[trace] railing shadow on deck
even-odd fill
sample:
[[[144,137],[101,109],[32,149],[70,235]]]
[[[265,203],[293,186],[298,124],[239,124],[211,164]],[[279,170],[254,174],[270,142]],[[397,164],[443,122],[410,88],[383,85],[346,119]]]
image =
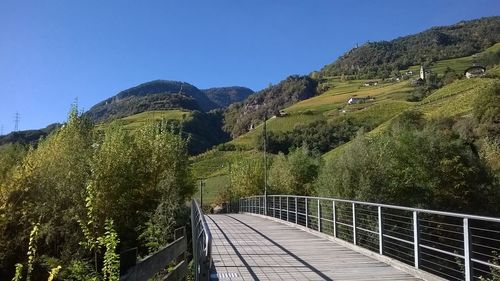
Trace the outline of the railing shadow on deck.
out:
[[[500,218],[495,218],[388,205],[330,198],[283,195],[271,195],[266,198],[259,196],[241,198],[239,203],[241,212],[265,215],[310,229],[347,242],[375,253],[398,261],[422,271],[450,280],[497,280],[500,276],[500,268],[497,257],[500,253]]]

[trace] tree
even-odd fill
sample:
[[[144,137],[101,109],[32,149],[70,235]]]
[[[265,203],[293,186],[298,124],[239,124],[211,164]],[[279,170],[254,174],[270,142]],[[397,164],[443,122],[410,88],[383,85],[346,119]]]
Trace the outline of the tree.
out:
[[[442,119],[423,121],[418,112],[408,112],[396,119],[387,132],[378,136],[369,138],[361,134],[337,156],[329,160],[320,174],[317,184],[321,195],[377,202],[463,212],[486,213],[493,213],[499,208],[495,202],[500,198],[499,193],[485,165],[473,147],[453,133],[454,120]]]
[[[312,183],[314,182],[318,174],[320,163],[320,155],[311,153],[307,148],[303,147],[294,150],[287,156],[281,153],[275,158],[270,169],[270,184],[273,193],[301,195],[311,195],[315,193]]]
[[[264,192],[264,170],[263,161],[258,159],[241,159],[233,164],[232,166],[231,185],[234,191],[236,197],[241,197],[263,194]]]

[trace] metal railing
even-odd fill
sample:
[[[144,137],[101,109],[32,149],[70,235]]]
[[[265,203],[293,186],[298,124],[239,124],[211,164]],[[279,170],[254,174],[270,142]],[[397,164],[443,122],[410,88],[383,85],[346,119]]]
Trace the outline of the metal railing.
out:
[[[123,252],[120,256],[120,281],[144,281],[149,280],[154,276],[163,275],[161,279],[165,281],[181,280],[186,276],[187,270],[187,264],[186,260],[187,250],[187,242],[186,231],[184,227],[175,230],[175,240],[171,243],[152,254],[136,262],[137,254],[137,248],[133,248]],[[167,271],[168,267],[174,263],[175,265],[171,270]]]
[[[405,207],[330,198],[283,195],[270,195],[267,199],[267,215],[282,220],[300,225],[343,240],[385,256],[392,258],[421,270],[449,280],[472,280],[500,278],[500,218],[486,217]],[[254,196],[240,199],[240,211],[264,215],[266,210],[264,196]]]
[[[192,200],[191,213],[192,236],[193,250],[193,255],[194,275],[197,280],[210,280],[210,269],[212,262],[211,256],[212,246],[212,237],[209,229],[206,222],[202,211],[198,203],[194,199]]]

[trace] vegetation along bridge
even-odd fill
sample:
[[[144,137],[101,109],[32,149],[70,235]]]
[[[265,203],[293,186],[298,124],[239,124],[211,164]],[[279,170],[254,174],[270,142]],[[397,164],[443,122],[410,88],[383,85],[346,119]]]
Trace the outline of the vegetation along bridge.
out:
[[[240,199],[238,214],[203,215],[197,203],[193,203],[193,238],[195,274],[197,280],[500,280],[499,254],[500,250],[500,218],[484,217],[354,201],[312,197],[275,195],[266,197],[258,196]]]

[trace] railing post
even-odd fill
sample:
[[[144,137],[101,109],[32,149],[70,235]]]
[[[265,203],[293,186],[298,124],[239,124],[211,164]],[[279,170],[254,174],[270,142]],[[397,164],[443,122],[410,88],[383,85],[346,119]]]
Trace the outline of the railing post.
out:
[[[356,245],[357,245],[357,241],[356,228],[356,216],[355,207],[355,203],[352,203],[352,217],[353,233],[353,244]]]
[[[279,207],[280,205],[279,212],[279,217],[281,221],[282,219],[282,198],[280,195],[279,200]]]
[[[321,212],[320,203],[320,199],[318,199],[317,202],[318,206],[317,207],[318,223],[318,231],[321,232]]]
[[[276,215],[275,213],[276,211],[275,197],[273,195],[273,216],[275,219]]]
[[[297,197],[294,197],[295,205],[295,223],[298,224],[298,208],[297,201],[298,203]]]
[[[381,206],[378,206],[378,227],[379,245],[379,254],[382,255],[383,255],[383,223],[382,210]]]
[[[468,218],[464,218],[463,220],[463,224],[464,246],[464,257],[465,277],[465,281],[469,281],[473,279],[473,270],[471,266],[471,249],[472,245],[470,239],[470,235],[469,222]]]
[[[336,205],[335,201],[332,201],[332,213],[333,219],[332,217],[333,223],[333,233],[334,237],[337,237],[336,219]]]
[[[305,198],[305,214],[306,222],[305,222],[306,224],[306,228],[308,228],[308,198]]]
[[[418,217],[418,213],[417,211],[413,211],[413,230],[414,242],[413,240],[414,248],[414,262],[415,268],[419,269],[419,228]]]
[[[286,199],[286,206],[287,214],[286,212],[287,221],[288,223],[289,219],[289,196],[287,196]]]

